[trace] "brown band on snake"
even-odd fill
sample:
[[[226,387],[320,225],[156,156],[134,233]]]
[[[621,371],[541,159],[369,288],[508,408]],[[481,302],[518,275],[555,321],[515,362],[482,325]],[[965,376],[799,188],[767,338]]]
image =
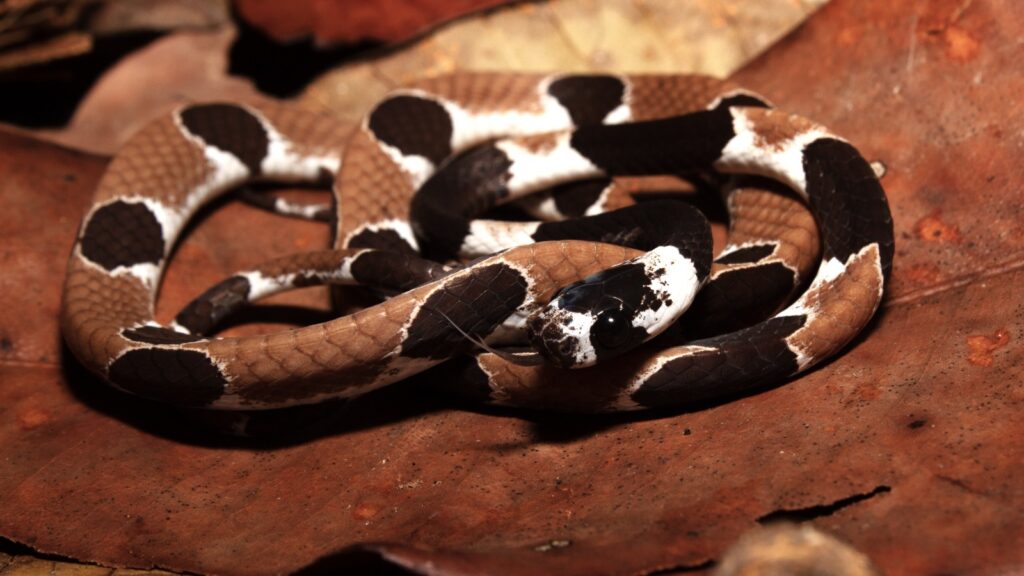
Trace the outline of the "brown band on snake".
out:
[[[223,319],[254,302],[271,295],[293,289],[326,284],[337,285],[351,284],[372,287],[382,291],[403,292],[440,278],[451,272],[452,268],[410,254],[363,249],[359,250],[326,250],[300,253],[273,259],[233,275],[211,287],[184,307],[175,317],[175,323],[192,334],[209,335]]]

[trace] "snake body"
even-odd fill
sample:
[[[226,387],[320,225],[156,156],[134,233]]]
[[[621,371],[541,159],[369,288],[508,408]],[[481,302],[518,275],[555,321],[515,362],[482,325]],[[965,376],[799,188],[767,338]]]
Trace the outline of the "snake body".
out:
[[[461,74],[420,83],[380,101],[354,133],[324,117],[281,105],[257,108],[231,104],[192,104],[153,122],[127,143],[111,163],[84,218],[68,264],[61,317],[64,336],[79,361],[121,390],[177,404],[232,409],[273,408],[361,394],[458,356],[464,364],[451,364],[466,388],[498,403],[579,411],[629,410],[707,399],[779,381],[807,369],[839,351],[867,324],[880,302],[893,254],[892,223],[885,195],[870,166],[851,145],[805,119],[764,108],[758,98],[713,79],[683,76],[552,76],[505,74]],[[458,269],[418,269],[411,277],[431,280],[364,310],[318,325],[245,338],[200,336],[216,319],[216,311],[193,309],[172,326],[160,326],[152,316],[162,270],[181,229],[198,208],[222,192],[254,178],[311,182],[334,176],[336,250],[324,257],[349,280],[378,271],[383,254],[418,254],[424,229],[411,212],[416,191],[444,179],[438,197],[466,212],[573,179],[623,175],[706,171],[759,174],[785,183],[806,202],[820,229],[822,262],[808,289],[792,304],[770,318],[735,332],[678,345],[633,347],[609,361],[594,369],[567,370],[549,365],[525,366],[493,353],[464,356],[476,340],[485,341],[508,329],[526,329],[535,348],[557,364],[576,366],[591,345],[564,312],[581,298],[569,296],[569,285],[610,286],[608,268],[638,266],[646,275],[625,284],[630,323],[670,307],[677,316],[687,306],[670,285],[655,285],[668,259],[710,275],[723,300],[737,287],[717,278],[743,278],[743,284],[767,283],[765,270],[785,268],[784,292],[790,290],[808,264],[806,245],[788,240],[771,211],[781,205],[782,221],[801,217],[771,194],[736,193],[727,200],[733,220],[730,241],[714,268],[682,249],[658,247],[648,251],[584,240],[552,239],[505,250]],[[252,274],[233,277],[228,291],[244,301],[311,277],[270,266]],[[445,230],[444,243],[464,253],[481,231],[468,223]],[[454,155],[497,138],[506,139],[452,161]],[[501,248],[505,239],[493,235],[481,245]],[[597,321],[599,313],[575,310],[578,317]],[[421,281],[405,279],[395,285],[400,291]]]

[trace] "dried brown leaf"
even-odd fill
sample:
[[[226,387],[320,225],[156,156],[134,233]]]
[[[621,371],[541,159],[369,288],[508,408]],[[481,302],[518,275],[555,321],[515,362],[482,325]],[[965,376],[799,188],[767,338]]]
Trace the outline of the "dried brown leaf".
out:
[[[92,48],[92,38],[89,34],[77,32],[70,32],[65,34],[26,44],[17,48],[0,51],[0,72],[17,68],[82,54],[89,52]]]
[[[163,31],[183,29],[210,29],[224,26],[230,22],[229,0],[107,0],[100,3],[90,15],[86,27],[96,35],[120,33],[143,30],[154,30]]]
[[[371,39],[397,43],[444,21],[469,12],[503,4],[510,0],[379,0],[375,2],[356,0],[300,0],[284,3],[273,0],[234,0],[239,16],[263,31],[272,38],[283,43],[312,36],[318,45],[323,45]]]
[[[1024,17],[1012,0],[865,3],[837,0],[736,77],[786,109],[821,120],[884,164],[899,244],[889,296],[876,322],[844,356],[782,387],[710,408],[649,418],[529,418],[518,412],[460,410],[423,388],[400,386],[335,409],[335,424],[295,442],[252,446],[213,439],[185,414],[111,393],[62,352],[55,324],[63,265],[103,161],[18,137],[0,136],[0,201],[12,208],[0,215],[0,445],[5,446],[0,465],[0,533],[38,549],[107,564],[233,574],[285,573],[307,565],[351,567],[366,553],[431,574],[630,574],[708,566],[743,532],[773,518],[807,522],[852,544],[888,574],[990,574],[1019,572],[1024,564],[1021,418],[1024,401],[1024,291],[1024,174],[1019,167],[1019,134],[1024,131],[1023,76],[1014,73]],[[232,203],[206,217],[179,249],[163,291],[162,317],[221,274],[266,257],[326,243],[324,228],[281,220]],[[288,302],[316,302],[315,293]],[[412,71],[395,67],[390,80]]]

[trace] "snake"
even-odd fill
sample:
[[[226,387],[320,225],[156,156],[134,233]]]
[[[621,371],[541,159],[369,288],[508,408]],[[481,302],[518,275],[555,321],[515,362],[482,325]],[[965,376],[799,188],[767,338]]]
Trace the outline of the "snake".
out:
[[[892,220],[884,190],[869,162],[849,143],[810,120],[773,109],[755,94],[712,77],[682,75],[462,73],[416,82],[381,99],[355,129],[291,104],[187,104],[151,122],[125,144],[110,163],[83,218],[70,256],[62,295],[61,328],[69,348],[82,364],[119,390],[175,405],[234,410],[277,408],[357,396],[444,363],[456,388],[488,402],[542,409],[602,412],[660,408],[725,397],[785,381],[837,354],[864,329],[881,303],[894,252]],[[300,258],[285,258],[230,278],[166,326],[154,320],[155,298],[172,248],[195,211],[225,192],[253,180],[332,182],[334,249]],[[684,241],[640,248],[606,242],[648,229],[645,223],[610,232],[598,222],[596,241],[550,231],[549,224],[477,225],[477,212],[540,189],[576,181],[650,174],[752,174],[783,183],[807,208],[782,195],[739,191],[726,198],[731,220],[729,244],[712,264],[706,230],[683,234]],[[390,275],[394,295],[377,304],[321,324],[240,338],[204,335],[220,317],[216,301],[247,302],[281,290],[318,282],[381,282]],[[781,285],[788,296],[820,247],[820,265],[798,298],[749,326],[689,341],[671,334],[702,286],[720,286],[718,300],[729,300],[739,289]],[[496,252],[456,267],[419,261],[423,239],[433,233],[447,250],[466,255],[474,244]],[[821,247],[793,238],[786,224],[808,220],[816,222]],[[589,218],[617,219],[619,211],[599,214],[613,195],[591,185]],[[528,340],[533,353],[503,353],[486,342],[501,342],[513,333]],[[687,211],[661,207],[669,228],[680,218],[702,224]],[[451,206],[456,216],[444,223],[434,207]],[[511,248],[504,244],[526,232],[534,241]]]

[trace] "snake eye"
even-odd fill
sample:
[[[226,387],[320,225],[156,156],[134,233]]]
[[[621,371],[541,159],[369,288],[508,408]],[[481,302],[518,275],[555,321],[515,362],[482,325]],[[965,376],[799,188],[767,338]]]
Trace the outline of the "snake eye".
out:
[[[607,350],[619,348],[628,342],[630,334],[630,315],[621,308],[613,308],[604,311],[599,314],[592,328],[591,333],[594,343]]]

